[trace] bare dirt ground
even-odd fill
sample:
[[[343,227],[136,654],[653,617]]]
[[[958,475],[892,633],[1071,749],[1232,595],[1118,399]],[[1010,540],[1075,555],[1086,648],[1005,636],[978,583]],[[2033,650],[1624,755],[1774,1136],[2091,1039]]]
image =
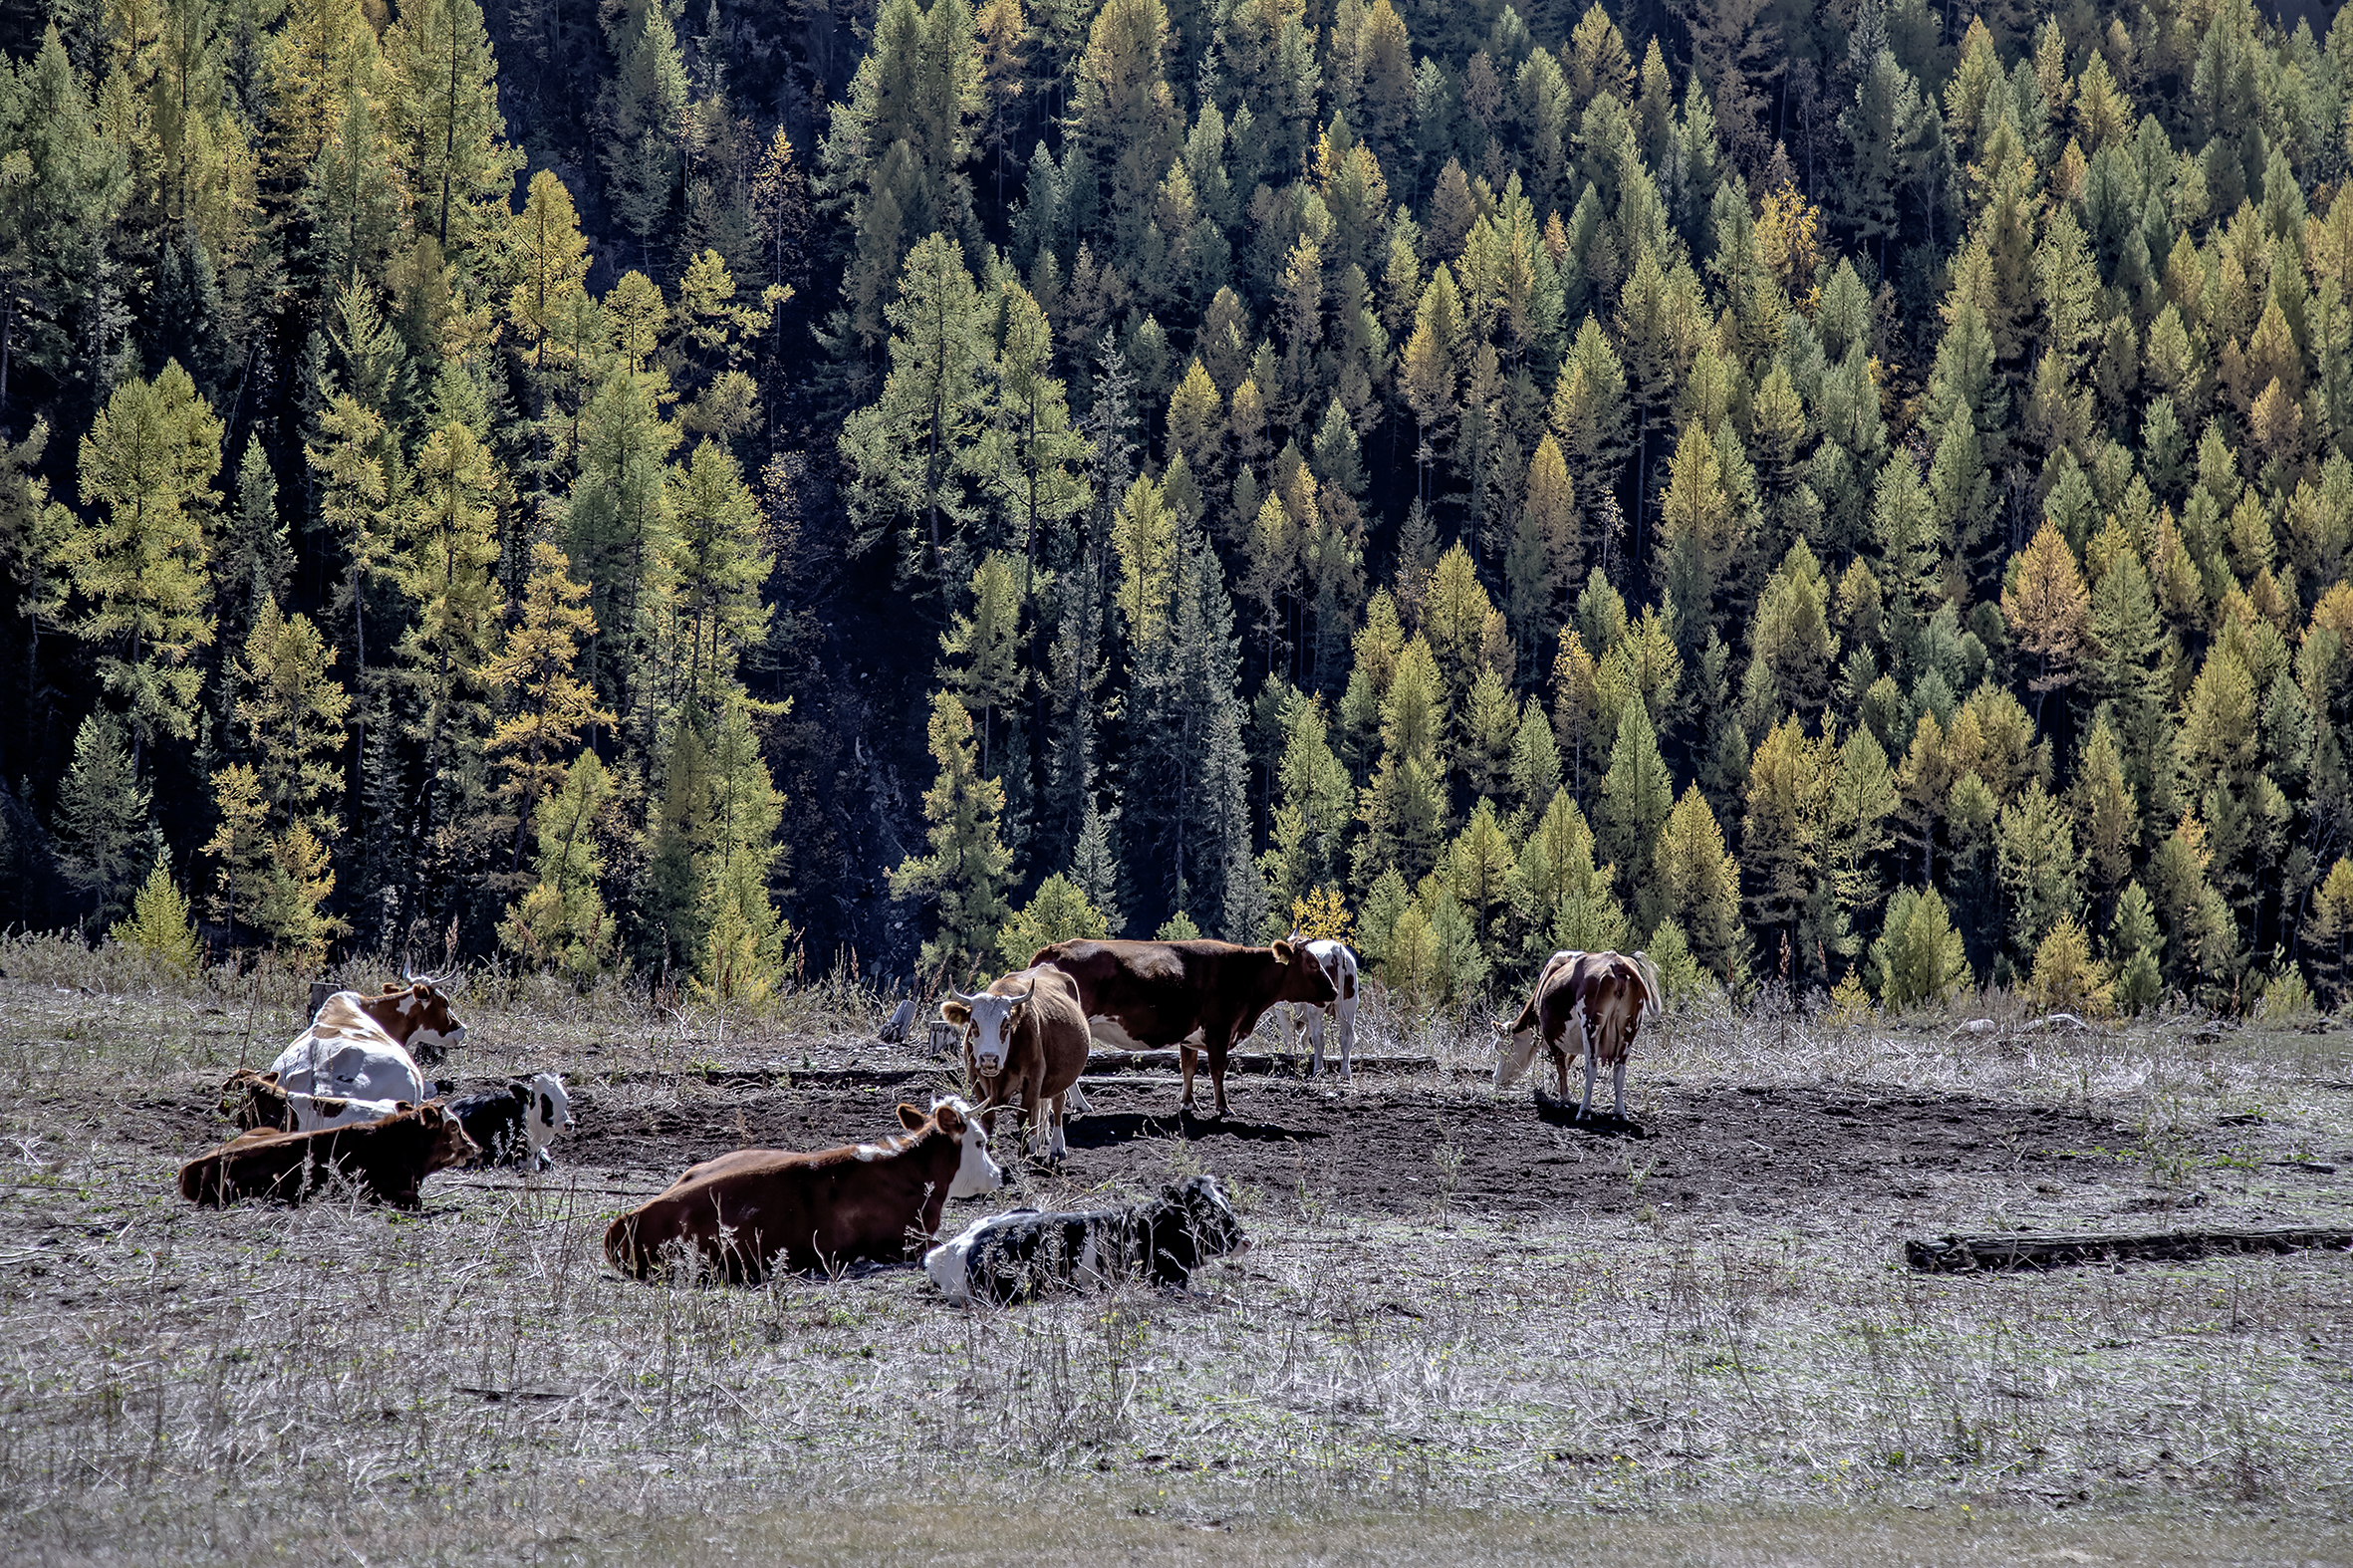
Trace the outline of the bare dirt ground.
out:
[[[0,978],[0,1511],[13,1521],[0,1561],[900,1562],[1111,1559],[1144,1562],[2353,1562],[2353,1258],[2333,1252],[1997,1276],[1915,1276],[1899,1264],[1902,1238],[1951,1230],[2142,1230],[2197,1225],[2353,1223],[2353,1082],[2342,1033],[2223,1031],[2194,1021],[2052,1039],[2007,1016],[2000,1038],[1954,1048],[1950,1022],[1845,1029],[1710,1013],[1672,1019],[1636,1060],[1628,1120],[1587,1123],[1483,1081],[1478,1043],[1443,1026],[1371,1019],[1378,1049],[1437,1053],[1438,1070],[1334,1083],[1235,1076],[1229,1120],[1177,1119],[1174,1078],[1098,1080],[1060,1171],[1021,1160],[1000,1128],[1016,1190],[948,1210],[950,1227],[1013,1202],[1094,1203],[1206,1170],[1234,1186],[1254,1243],[1177,1294],[1131,1290],[995,1312],[948,1309],[912,1267],[741,1290],[619,1281],[597,1255],[602,1225],[693,1162],[741,1145],[808,1149],[873,1136],[949,1075],[859,1033],[482,998],[460,1084],[550,1065],[570,1075],[579,1124],[551,1176],[459,1172],[432,1179],[416,1216],[340,1203],[195,1211],[170,1192],[175,1166],[220,1138],[214,1089],[283,1027],[226,998],[43,983]]]

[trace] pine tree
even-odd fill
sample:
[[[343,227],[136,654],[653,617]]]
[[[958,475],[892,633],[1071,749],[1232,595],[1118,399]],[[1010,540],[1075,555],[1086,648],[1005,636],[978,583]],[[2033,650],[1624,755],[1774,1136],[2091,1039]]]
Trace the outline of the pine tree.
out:
[[[2018,558],[2014,580],[2003,588],[2002,613],[2025,651],[2037,659],[2037,667],[2027,683],[2038,696],[2073,682],[2079,677],[2078,663],[2084,655],[2090,599],[2072,553],[2063,537],[2046,521]]]
[[[499,555],[498,501],[502,484],[489,450],[467,425],[453,420],[432,432],[416,456],[405,506],[396,526],[401,547],[393,571],[415,617],[399,643],[404,678],[419,699],[423,773],[436,800],[427,817],[435,815],[444,790],[436,779],[455,736],[475,745],[488,721],[478,671],[495,647],[499,598],[491,573]]]
[[[1625,703],[1619,715],[1608,771],[1602,782],[1602,801],[1598,817],[1600,848],[1620,870],[1630,888],[1647,891],[1653,883],[1653,853],[1660,831],[1674,807],[1673,780],[1661,755],[1645,704],[1638,701]]]
[[[543,803],[537,815],[537,851],[532,888],[509,907],[497,929],[502,945],[534,968],[558,970],[585,987],[613,960],[618,924],[607,912],[599,887],[605,870],[600,841],[615,794],[612,778],[594,752],[583,752],[564,775],[564,783]]]
[[[1315,890],[1336,888],[1345,878],[1347,840],[1355,794],[1346,769],[1332,751],[1322,710],[1315,699],[1293,692],[1283,703],[1284,745],[1276,770],[1271,846],[1260,863],[1273,907],[1283,910]]]
[[[591,659],[600,696],[628,715],[636,704],[643,653],[652,629],[641,619],[674,526],[668,462],[683,436],[678,424],[661,413],[669,384],[663,372],[646,368],[663,314],[659,293],[641,273],[626,274],[606,302],[623,353],[583,410],[579,421],[578,468],[567,509],[567,554],[587,582],[596,625]],[[632,717],[641,725],[651,716],[641,711]]]
[[[1357,883],[1366,888],[1384,871],[1393,868],[1417,880],[1434,867],[1442,839],[1447,806],[1438,749],[1446,727],[1445,689],[1428,641],[1419,636],[1403,647],[1380,708],[1382,751],[1371,782],[1361,793],[1358,814],[1367,831],[1355,850]]]
[[[1638,891],[1638,917],[1658,931],[1672,925],[1700,969],[1729,988],[1735,989],[1747,979],[1748,957],[1740,914],[1739,867],[1726,848],[1721,828],[1695,783],[1674,803],[1657,841],[1650,879]]]
[[[970,716],[951,694],[943,692],[934,698],[928,729],[930,751],[939,768],[937,779],[922,799],[930,853],[903,861],[889,877],[894,899],[927,898],[937,904],[936,934],[922,945],[922,967],[960,981],[994,951],[996,932],[1007,913],[1002,890],[1010,859],[996,833],[1004,792],[995,781],[980,778]]]
[[[701,887],[694,922],[702,933],[693,989],[698,998],[754,1010],[767,1004],[782,977],[784,947],[793,934],[776,909],[771,884],[782,849],[775,839],[785,800],[774,786],[743,701],[731,702],[712,736],[711,792],[697,839],[696,869]]]
[[[970,515],[961,475],[975,437],[981,343],[976,329],[978,295],[954,245],[942,234],[933,234],[909,253],[890,312],[889,369],[879,400],[853,414],[843,427],[840,448],[860,481],[852,494],[853,513],[868,539],[877,539],[896,521],[913,530],[906,552],[911,558],[918,548],[935,578],[943,574],[948,533]],[[956,6],[960,0],[937,0],[940,7]],[[913,8],[909,0],[891,9]]]
[[[2072,827],[2064,806],[2045,791],[2039,781],[2031,781],[2022,796],[2003,808],[1996,833],[2001,881],[2011,900],[2010,943],[2023,959],[2031,960],[2045,936],[2060,919],[2073,917],[2078,904],[2077,862]]]
[[[1916,890],[1908,887],[1899,889],[1891,900],[1882,935],[1872,944],[1871,957],[1880,1004],[1892,1012],[1941,1004],[1974,982],[1961,933],[1954,929],[1946,904],[1935,888]]]
[[[516,820],[508,873],[519,871],[523,842],[542,799],[565,776],[565,756],[586,726],[614,724],[614,715],[598,706],[593,690],[577,673],[581,643],[595,635],[596,621],[586,604],[588,590],[570,578],[567,558],[545,540],[533,546],[533,570],[524,594],[519,624],[509,633],[504,650],[482,669],[485,687],[511,694],[513,709],[487,740],[485,750],[505,775],[496,793]]]
[[[943,660],[935,673],[981,723],[980,771],[984,777],[1003,777],[1009,767],[1026,767],[1026,758],[1015,757],[992,767],[990,742],[995,714],[1019,702],[1024,682],[1020,642],[1021,600],[1010,557],[991,551],[975,569],[970,580],[971,610],[954,615],[939,642]]]
[[[1514,870],[1512,889],[1514,910],[1521,931],[1521,954],[1528,963],[1536,963],[1555,949],[1609,950],[1627,941],[1627,918],[1611,889],[1611,871],[1595,864],[1593,834],[1574,802],[1564,790],[1555,795],[1527,837]],[[1367,902],[1367,924],[1372,922],[1372,902]]]
[[[416,204],[417,228],[431,233],[443,251],[458,256],[503,225],[507,195],[523,153],[505,143],[497,99],[496,64],[477,0],[410,0],[386,38],[386,57],[395,82],[392,124],[402,177]]]
[[[603,151],[609,200],[618,218],[649,250],[654,235],[673,213],[680,190],[680,132],[686,121],[690,90],[667,7],[656,2],[618,7],[607,37],[621,70],[610,82],[605,113],[609,132]]]
[[[1101,938],[1111,934],[1106,915],[1090,904],[1080,887],[1059,872],[1044,879],[1027,905],[1012,915],[995,935],[994,955],[1007,971],[1027,967],[1032,956],[1050,943],[1077,938]]]
[[[863,350],[880,345],[886,334],[886,305],[905,256],[927,236],[944,235],[951,246],[977,239],[967,164],[981,101],[981,62],[972,13],[965,0],[934,0],[927,13],[914,0],[890,0],[875,17],[872,41],[821,148],[827,189],[846,210],[856,249],[843,283],[849,329]]]
[[[761,595],[777,559],[766,543],[766,520],[733,455],[721,441],[707,437],[697,443],[683,470],[673,468],[668,475],[670,529],[662,543],[662,569],[667,591],[666,615],[686,648],[683,702],[715,712],[740,695],[739,670],[746,653],[765,639],[772,616]]]
[[[73,760],[60,784],[54,828],[62,874],[79,899],[91,902],[93,921],[103,927],[128,908],[138,867],[147,857],[152,834],[148,791],[138,783],[125,724],[103,708],[84,719],[76,734]]]
[[[337,654],[314,624],[302,614],[283,617],[274,602],[266,602],[235,667],[237,729],[250,756],[269,834],[280,838],[300,823],[322,842],[341,835],[341,815],[336,803],[345,785],[339,762],[351,700],[344,686],[329,675]]]
[[[171,878],[167,859],[159,857],[134,897],[129,916],[110,927],[109,938],[120,944],[140,949],[166,968],[184,977],[194,977],[201,955],[187,899]]]
[[[108,689],[123,699],[132,738],[131,766],[137,772],[141,748],[156,736],[191,737],[195,698],[203,676],[195,652],[212,644],[215,630],[206,575],[211,484],[220,462],[221,425],[185,371],[173,363],[150,383],[133,380],[115,390],[80,444],[82,502],[101,509],[98,518],[65,529],[52,545],[52,560],[73,582],[71,631],[100,650],[99,670]]]

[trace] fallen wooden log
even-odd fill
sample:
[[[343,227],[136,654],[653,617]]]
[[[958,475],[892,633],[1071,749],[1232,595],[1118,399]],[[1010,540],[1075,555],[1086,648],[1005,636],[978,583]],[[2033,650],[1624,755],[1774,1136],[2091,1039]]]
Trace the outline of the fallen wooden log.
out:
[[[2246,1230],[2192,1230],[2120,1235],[2060,1235],[2040,1234],[1947,1235],[1939,1238],[1906,1240],[1906,1260],[1914,1270],[1933,1272],[2038,1270],[2078,1264],[2136,1260],[2188,1261],[2215,1255],[2289,1252],[2314,1249],[2353,1250],[2353,1229],[2312,1227],[2283,1227]]]
[[[1150,1071],[1179,1071],[1179,1053],[1173,1048],[1160,1050],[1102,1050],[1090,1052],[1085,1073],[1092,1076]],[[1234,1052],[1228,1056],[1228,1073],[1305,1077],[1309,1059],[1305,1054],[1254,1052]],[[1422,1055],[1354,1056],[1351,1073],[1394,1074],[1435,1071],[1438,1065],[1435,1057]],[[1326,1077],[1336,1076],[1336,1060],[1327,1055],[1325,1067]],[[1204,1075],[1208,1068],[1204,1056],[1195,1069]]]

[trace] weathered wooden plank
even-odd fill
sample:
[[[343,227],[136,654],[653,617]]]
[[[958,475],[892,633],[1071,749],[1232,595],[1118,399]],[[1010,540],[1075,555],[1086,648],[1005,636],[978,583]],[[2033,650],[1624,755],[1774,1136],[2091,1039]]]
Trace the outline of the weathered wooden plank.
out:
[[[2139,1260],[2182,1261],[2237,1253],[2280,1253],[2312,1249],[2353,1250],[2353,1229],[2318,1227],[2282,1227],[2240,1230],[2198,1229],[2154,1233],[2061,1235],[2017,1233],[1907,1239],[1907,1264],[1919,1271],[1952,1272],[2044,1269],[2079,1264]]]

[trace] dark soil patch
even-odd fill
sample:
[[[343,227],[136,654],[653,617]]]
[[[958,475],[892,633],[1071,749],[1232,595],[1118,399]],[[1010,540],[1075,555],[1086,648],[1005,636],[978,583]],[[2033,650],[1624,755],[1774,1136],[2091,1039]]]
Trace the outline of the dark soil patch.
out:
[[[1646,1203],[1677,1207],[1705,1204],[1758,1213],[1786,1211],[1793,1193],[1832,1190],[1857,1203],[1925,1196],[1930,1179],[1954,1174],[2091,1179],[2114,1173],[2108,1162],[2076,1157],[2121,1138],[2109,1117],[1959,1096],[1856,1097],[1851,1091],[1775,1088],[1757,1092],[1670,1090],[1650,1123],[1572,1122],[1561,1108],[1425,1085],[1360,1087],[1343,1097],[1295,1080],[1253,1082],[1237,1090],[1229,1119],[1178,1118],[1175,1080],[1167,1086],[1103,1085],[1089,1089],[1093,1113],[1071,1119],[1063,1171],[1015,1159],[1013,1168],[1024,1198],[1064,1200],[1091,1188],[1153,1186],[1180,1164],[1258,1186],[1282,1210],[1306,1201],[1340,1212],[1422,1215],[1438,1206],[1447,1177],[1440,1152],[1457,1150],[1450,1204],[1464,1213],[1633,1212]],[[599,1114],[593,1087],[574,1096],[581,1129],[558,1147],[568,1167],[594,1169],[634,1187],[664,1182],[690,1164],[742,1146],[815,1149],[873,1137],[893,1127],[897,1092],[742,1090],[707,1108]],[[999,1124],[998,1157],[1014,1158],[1009,1119]]]
[[[1068,1159],[1060,1172],[1017,1158],[1008,1118],[1000,1122],[997,1155],[1013,1169],[1021,1201],[1069,1202],[1092,1190],[1152,1188],[1181,1167],[1256,1185],[1280,1212],[1309,1203],[1335,1213],[1426,1215],[1445,1201],[1461,1213],[1634,1212],[1647,1203],[1671,1210],[1702,1205],[1759,1215],[1787,1212],[1800,1193],[1861,1205],[1926,1198],[1936,1178],[1966,1175],[2082,1184],[2115,1176],[2117,1165],[2090,1152],[2134,1142],[2111,1116],[1947,1094],[1864,1097],[1840,1088],[1666,1089],[1647,1122],[1574,1121],[1571,1110],[1522,1092],[1502,1099],[1463,1085],[1361,1083],[1344,1095],[1300,1080],[1260,1079],[1234,1084],[1230,1118],[1178,1117],[1175,1078],[1165,1085],[1132,1081],[1091,1086],[1092,1113],[1071,1119]],[[557,1143],[558,1174],[633,1196],[662,1187],[689,1165],[744,1146],[812,1151],[894,1132],[900,1101],[928,1102],[923,1086],[770,1088],[728,1084],[682,1106],[635,1108],[623,1093],[582,1082],[572,1090],[577,1129]],[[43,1118],[51,1139],[73,1138],[75,1123],[179,1163],[230,1135],[216,1115],[217,1085],[190,1077],[143,1094],[129,1119],[59,1105]]]

